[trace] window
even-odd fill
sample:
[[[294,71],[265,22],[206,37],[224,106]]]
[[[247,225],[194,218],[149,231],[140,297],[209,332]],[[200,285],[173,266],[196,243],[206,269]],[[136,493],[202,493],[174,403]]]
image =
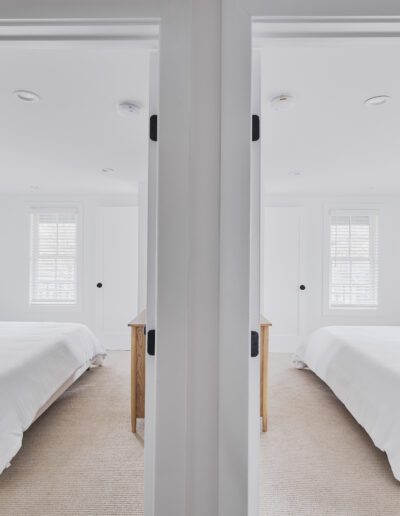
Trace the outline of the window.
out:
[[[342,308],[377,308],[378,304],[378,212],[369,210],[344,210],[340,211],[331,211],[329,219],[330,223],[329,290],[329,307],[333,309]]]
[[[30,273],[30,305],[77,305],[77,278],[78,226],[78,207],[50,207],[48,208],[31,208],[30,216],[31,222],[31,250]]]

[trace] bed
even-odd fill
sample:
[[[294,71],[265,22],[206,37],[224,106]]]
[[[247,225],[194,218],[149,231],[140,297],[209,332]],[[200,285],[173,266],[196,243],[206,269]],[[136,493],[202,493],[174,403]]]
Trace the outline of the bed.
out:
[[[400,481],[400,326],[333,326],[319,329],[309,336],[296,352],[294,362],[299,369],[308,367],[328,385],[357,421],[368,433],[376,446],[387,454],[395,478]]]
[[[0,475],[22,446],[23,432],[82,374],[93,365],[101,365],[106,353],[92,332],[84,324],[68,323],[9,322],[0,322]]]

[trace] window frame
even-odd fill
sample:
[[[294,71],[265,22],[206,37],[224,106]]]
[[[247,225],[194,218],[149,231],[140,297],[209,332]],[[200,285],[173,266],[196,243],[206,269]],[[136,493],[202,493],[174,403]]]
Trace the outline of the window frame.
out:
[[[380,243],[379,226],[381,211],[380,206],[374,205],[341,205],[337,206],[325,206],[324,222],[323,255],[324,262],[323,273],[323,315],[358,316],[367,315],[365,316],[378,315],[382,308],[380,285]],[[374,225],[378,230],[376,246],[377,252],[377,304],[370,306],[351,305],[335,306],[331,306],[330,301],[331,275],[331,216],[340,212],[344,215],[375,216],[375,221]]]
[[[82,312],[83,302],[82,274],[83,264],[83,211],[81,203],[77,202],[40,202],[28,203],[27,210],[28,234],[29,241],[28,244],[28,274],[27,297],[27,304],[29,312]],[[30,303],[31,281],[31,250],[31,240],[32,236],[31,229],[31,216],[32,210],[49,209],[56,210],[61,209],[77,209],[77,242],[76,265],[76,303],[72,304],[54,303]]]

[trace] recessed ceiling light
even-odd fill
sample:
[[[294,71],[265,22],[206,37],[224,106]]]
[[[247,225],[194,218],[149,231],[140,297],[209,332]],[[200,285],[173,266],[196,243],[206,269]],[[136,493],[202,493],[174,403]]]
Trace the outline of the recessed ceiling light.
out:
[[[376,96],[366,99],[363,104],[369,107],[374,107],[381,106],[388,103],[391,99],[391,97],[386,95],[378,95],[380,96]]]
[[[287,110],[291,108],[295,105],[295,101],[293,97],[289,95],[285,94],[281,94],[271,99],[271,105],[274,110],[278,110],[280,111]]]
[[[14,91],[14,94],[18,100],[26,102],[32,102],[30,103],[38,102],[40,99],[39,95],[34,92],[26,90],[18,90]]]
[[[121,116],[130,117],[138,114],[141,108],[140,104],[135,102],[127,101],[117,104],[117,110],[118,112]]]

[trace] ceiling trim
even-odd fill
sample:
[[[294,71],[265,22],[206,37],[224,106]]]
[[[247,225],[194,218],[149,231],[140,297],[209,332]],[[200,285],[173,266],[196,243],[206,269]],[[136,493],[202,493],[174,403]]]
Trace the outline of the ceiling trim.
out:
[[[57,19],[17,20],[0,20],[0,44],[4,43],[49,42],[94,42],[104,41],[108,43],[113,41],[135,43],[142,47],[151,48],[158,48],[159,30],[159,19],[117,19]]]
[[[373,40],[374,44],[380,42],[393,44],[397,39],[400,44],[400,17],[281,17],[254,17],[252,25],[253,48],[261,48],[271,46],[271,44],[281,43],[291,44],[300,42],[312,44],[316,42],[326,41],[330,44],[342,44],[347,41],[355,41],[366,42]]]

